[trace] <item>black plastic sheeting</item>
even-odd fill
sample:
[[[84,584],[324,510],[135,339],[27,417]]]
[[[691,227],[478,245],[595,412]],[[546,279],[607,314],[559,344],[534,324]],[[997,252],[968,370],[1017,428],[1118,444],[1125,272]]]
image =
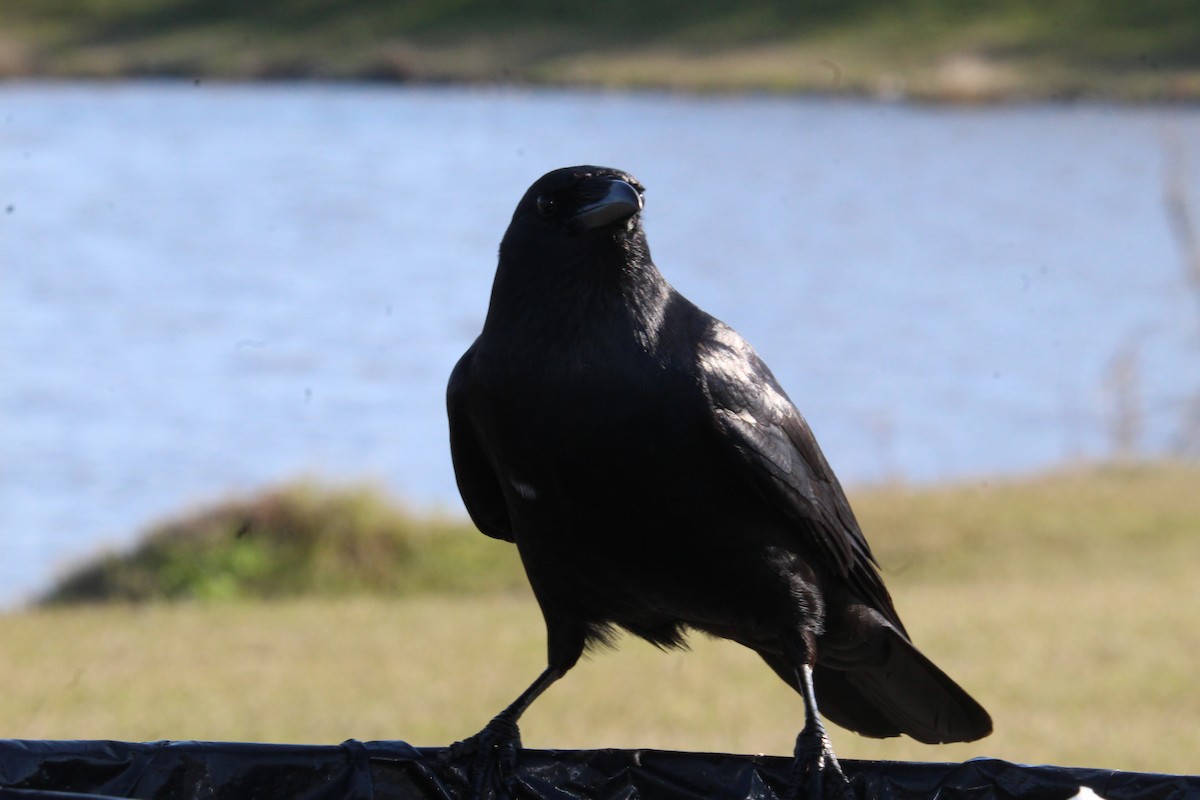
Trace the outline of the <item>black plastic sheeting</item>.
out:
[[[40,741],[0,740],[0,800],[110,800],[115,797],[157,800],[447,800],[467,797],[467,764],[449,759],[446,748],[417,748],[400,741],[362,742],[351,740],[337,746],[183,742],[129,743],[102,741]],[[644,750],[522,751],[518,764],[516,796],[522,800],[596,798],[600,800],[776,800],[783,793],[790,758]],[[1177,776],[1104,770],[1019,765],[997,760],[979,759],[959,764],[846,761],[841,762],[859,798],[875,800],[1068,800],[1200,800],[1200,776]]]

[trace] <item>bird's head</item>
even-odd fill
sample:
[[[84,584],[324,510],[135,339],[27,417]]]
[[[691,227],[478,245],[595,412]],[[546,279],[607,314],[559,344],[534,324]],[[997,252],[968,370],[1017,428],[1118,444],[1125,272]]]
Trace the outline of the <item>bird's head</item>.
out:
[[[640,213],[644,204],[644,189],[635,178],[620,170],[594,166],[577,166],[554,170],[541,177],[527,191],[518,204],[501,246],[501,259],[564,265],[580,258],[611,258],[613,244],[627,254],[644,251],[644,239],[640,225]]]
[[[589,165],[556,169],[537,180],[522,197],[501,243],[499,260],[484,332],[501,331],[508,342],[516,329],[530,336],[543,336],[545,341],[565,341],[596,322],[618,320],[632,331],[649,329],[670,289],[652,262],[641,223],[643,188],[635,178],[620,170]]]

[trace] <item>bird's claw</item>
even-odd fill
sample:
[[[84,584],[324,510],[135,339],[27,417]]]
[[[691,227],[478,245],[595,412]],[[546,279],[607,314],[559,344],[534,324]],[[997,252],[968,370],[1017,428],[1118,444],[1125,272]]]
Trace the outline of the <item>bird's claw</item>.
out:
[[[797,738],[789,785],[783,800],[857,800],[853,790],[832,750],[828,737],[822,727],[806,727]]]
[[[448,748],[447,756],[450,761],[466,763],[468,771],[467,777],[470,787],[469,799],[474,800],[489,800],[493,798],[508,800],[515,798],[516,779],[515,774],[517,758],[521,748],[520,730],[517,724],[501,715],[492,719],[484,729],[473,736],[455,743]]]

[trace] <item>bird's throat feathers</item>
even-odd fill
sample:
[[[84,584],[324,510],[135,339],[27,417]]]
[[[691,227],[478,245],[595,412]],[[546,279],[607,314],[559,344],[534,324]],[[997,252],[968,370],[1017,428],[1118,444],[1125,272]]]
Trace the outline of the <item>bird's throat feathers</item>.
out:
[[[555,252],[529,250],[506,239],[502,246],[483,334],[503,330],[505,339],[518,340],[527,348],[573,346],[602,338],[609,342],[623,330],[644,348],[652,348],[672,291],[654,264],[640,229],[623,236],[604,237],[586,246]]]

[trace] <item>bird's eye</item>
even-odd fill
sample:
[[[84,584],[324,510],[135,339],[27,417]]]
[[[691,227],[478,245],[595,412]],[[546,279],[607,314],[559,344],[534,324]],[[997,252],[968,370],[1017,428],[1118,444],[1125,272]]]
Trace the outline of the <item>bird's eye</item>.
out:
[[[537,197],[536,204],[538,211],[543,217],[549,217],[553,215],[556,209],[556,203],[553,196],[544,194]]]

